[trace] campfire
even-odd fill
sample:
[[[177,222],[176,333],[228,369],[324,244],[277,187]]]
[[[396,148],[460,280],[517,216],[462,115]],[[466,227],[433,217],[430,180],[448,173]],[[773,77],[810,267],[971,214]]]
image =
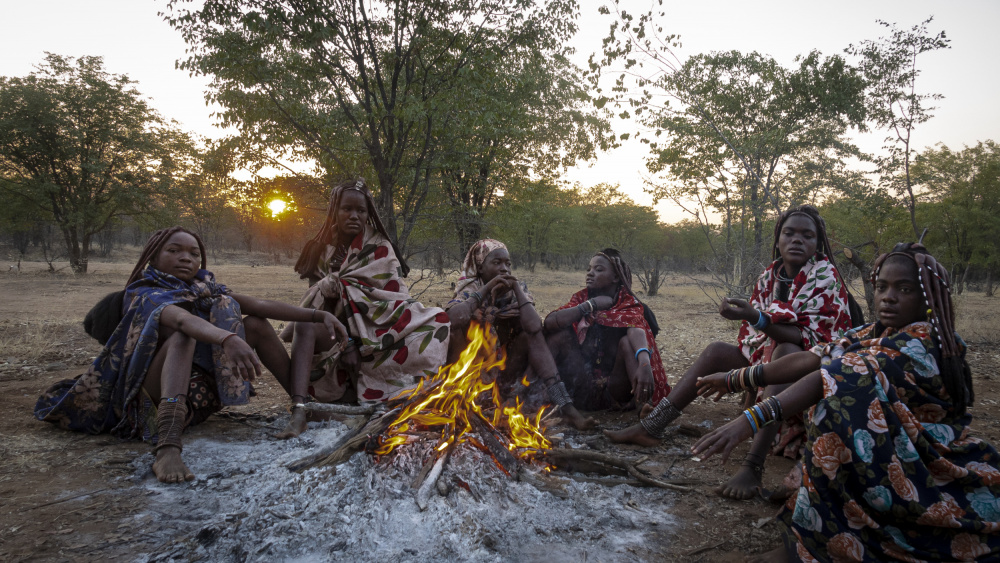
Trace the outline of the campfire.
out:
[[[399,446],[427,438],[429,432],[436,435],[435,457],[444,458],[452,448],[464,443],[468,443],[491,455],[499,467],[509,475],[516,469],[515,459],[531,462],[537,458],[538,451],[550,448],[552,443],[545,437],[541,421],[545,409],[540,409],[533,418],[524,414],[519,400],[512,406],[504,406],[497,385],[488,376],[492,369],[503,370],[504,360],[496,357],[495,335],[491,334],[490,327],[473,321],[468,331],[469,344],[455,363],[441,368],[436,378],[422,381],[414,389],[405,391],[393,399],[389,404],[401,404],[391,425],[377,437],[377,445],[370,450],[377,455],[388,455]]]
[[[504,368],[504,360],[496,355],[496,339],[489,326],[472,321],[468,333],[469,344],[455,363],[441,368],[435,378],[424,380],[378,407],[308,404],[311,410],[353,415],[370,415],[367,423],[343,436],[333,444],[287,465],[292,471],[341,464],[362,448],[372,455],[377,465],[388,465],[403,457],[403,465],[419,468],[412,483],[419,508],[425,511],[436,484],[453,453],[460,452],[466,458],[470,449],[484,452],[502,472],[513,479],[530,480],[537,488],[548,489],[549,485],[541,477],[553,468],[631,477],[645,485],[682,490],[686,487],[656,479],[636,469],[641,460],[632,461],[590,450],[553,448],[542,424],[548,409],[543,408],[533,415],[525,414],[523,404],[515,397],[513,406],[505,403],[490,372]],[[462,479],[456,477],[455,482],[464,488]]]

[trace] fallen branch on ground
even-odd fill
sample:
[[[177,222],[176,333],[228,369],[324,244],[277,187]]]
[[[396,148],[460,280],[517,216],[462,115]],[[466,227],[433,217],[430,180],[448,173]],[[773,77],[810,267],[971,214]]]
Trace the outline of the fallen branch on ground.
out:
[[[679,485],[673,482],[656,479],[647,475],[636,468],[635,460],[630,460],[594,451],[563,448],[556,448],[541,451],[542,455],[552,464],[559,467],[561,461],[564,466],[568,462],[579,461],[590,462],[595,467],[602,465],[623,470],[635,479],[647,485],[684,492],[692,492],[691,488]],[[604,473],[612,473],[610,470]]]

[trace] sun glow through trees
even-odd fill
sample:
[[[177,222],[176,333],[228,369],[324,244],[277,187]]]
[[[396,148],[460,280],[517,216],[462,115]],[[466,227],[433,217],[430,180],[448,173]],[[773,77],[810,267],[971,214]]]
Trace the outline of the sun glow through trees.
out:
[[[286,210],[287,206],[286,202],[280,199],[273,199],[268,205],[269,210],[270,209],[272,218],[277,216]]]

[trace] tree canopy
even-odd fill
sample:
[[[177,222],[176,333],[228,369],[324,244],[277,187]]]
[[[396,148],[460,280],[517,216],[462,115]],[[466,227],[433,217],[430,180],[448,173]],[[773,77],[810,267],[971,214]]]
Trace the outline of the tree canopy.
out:
[[[174,162],[171,128],[150,108],[128,77],[105,72],[101,57],[81,57],[77,59],[48,54],[37,70],[26,77],[0,77],[0,191],[30,209],[38,220],[54,222],[62,234],[73,271],[86,273],[93,237],[117,218],[127,215],[142,216],[157,204],[155,196],[170,187]]]

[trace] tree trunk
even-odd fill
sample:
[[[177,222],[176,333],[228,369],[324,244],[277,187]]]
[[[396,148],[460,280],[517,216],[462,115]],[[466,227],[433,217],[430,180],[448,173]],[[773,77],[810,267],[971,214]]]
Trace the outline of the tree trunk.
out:
[[[988,268],[987,272],[987,276],[985,286],[986,287],[985,292],[985,297],[992,297],[994,293],[993,288],[993,280],[992,282],[993,268]]]

